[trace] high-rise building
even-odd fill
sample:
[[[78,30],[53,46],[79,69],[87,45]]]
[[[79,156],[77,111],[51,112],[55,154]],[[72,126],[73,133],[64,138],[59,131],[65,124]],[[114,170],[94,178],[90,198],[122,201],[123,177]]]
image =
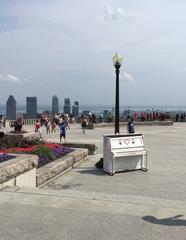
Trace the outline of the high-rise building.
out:
[[[57,113],[59,112],[59,103],[58,98],[55,94],[52,99],[52,106],[51,115],[53,116]]]
[[[108,116],[109,111],[107,110],[103,110],[103,117],[105,120]]]
[[[75,101],[74,104],[75,105],[79,107],[79,102],[77,101]]]
[[[79,102],[77,101],[75,101],[73,106],[72,107],[72,114],[74,117],[78,117],[79,115]]]
[[[70,114],[71,111],[69,110],[71,110],[70,105],[70,98],[65,98],[64,101],[64,113],[66,113]]]
[[[16,114],[17,116],[16,107],[16,101],[13,95],[10,95],[6,103],[6,107],[7,119],[12,120],[16,120]]]
[[[26,118],[37,118],[37,97],[26,97]]]

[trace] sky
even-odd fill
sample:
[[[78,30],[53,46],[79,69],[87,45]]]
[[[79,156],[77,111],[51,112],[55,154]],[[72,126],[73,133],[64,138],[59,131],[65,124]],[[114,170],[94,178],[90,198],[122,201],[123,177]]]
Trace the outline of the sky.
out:
[[[78,100],[80,104],[105,105],[115,105],[115,70],[112,59],[117,51],[122,57],[123,61],[120,70],[120,105],[186,105],[186,13],[186,0],[51,0],[0,0],[0,104],[4,104],[10,94],[14,96],[18,104],[26,104],[26,96],[37,96],[39,104],[51,104],[53,94],[57,95],[61,104],[65,97],[70,97],[72,102]]]

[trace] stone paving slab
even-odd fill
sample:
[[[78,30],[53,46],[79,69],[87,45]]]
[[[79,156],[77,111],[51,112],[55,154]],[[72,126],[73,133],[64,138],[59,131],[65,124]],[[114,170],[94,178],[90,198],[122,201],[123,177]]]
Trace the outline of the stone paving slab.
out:
[[[117,239],[121,240],[125,239],[134,240],[140,239],[147,240],[151,239],[155,240],[160,239],[185,239],[186,233],[186,220],[182,215],[186,213],[186,209],[172,207],[158,206],[164,204],[169,205],[164,200],[163,204],[161,199],[157,199],[153,206],[147,198],[140,199],[133,196],[127,196],[120,199],[115,198],[109,194],[107,197],[100,194],[94,193],[94,196],[86,196],[74,191],[64,193],[51,190],[41,189],[34,190],[26,189],[11,189],[4,190],[1,194],[0,202],[1,220],[2,224],[0,225],[1,239],[11,240],[14,239],[57,239],[106,239],[113,240]],[[181,215],[178,219],[171,219],[171,216]],[[154,216],[153,222],[150,221]]]

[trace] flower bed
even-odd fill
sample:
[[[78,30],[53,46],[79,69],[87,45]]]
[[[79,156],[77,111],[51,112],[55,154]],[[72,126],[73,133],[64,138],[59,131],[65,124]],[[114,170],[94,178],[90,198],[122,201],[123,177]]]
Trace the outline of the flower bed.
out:
[[[11,159],[14,158],[16,157],[13,155],[11,155],[7,153],[0,153],[0,163]]]
[[[73,149],[62,145],[61,144],[47,143],[43,143],[45,144],[36,145],[25,147],[14,147],[6,149],[1,150],[2,153],[6,155],[6,154],[10,153],[14,153],[19,154],[17,153],[24,154],[34,154],[38,155],[38,167],[40,167],[61,157],[73,151]]]

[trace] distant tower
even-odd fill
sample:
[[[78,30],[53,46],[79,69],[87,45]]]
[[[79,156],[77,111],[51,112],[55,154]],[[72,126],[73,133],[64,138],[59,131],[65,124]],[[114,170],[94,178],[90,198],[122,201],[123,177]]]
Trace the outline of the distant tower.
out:
[[[64,113],[66,113],[70,114],[70,98],[65,98],[64,101]]]
[[[16,113],[17,115],[16,110],[16,101],[13,95],[10,95],[6,103],[6,107],[7,119],[12,120],[16,120]]]
[[[26,97],[26,118],[37,118],[37,97]]]
[[[74,117],[78,117],[79,115],[79,102],[77,101],[75,101],[73,106],[72,109],[72,113]]]
[[[52,99],[52,106],[51,115],[53,116],[57,113],[59,112],[59,103],[58,98],[55,94]]]

